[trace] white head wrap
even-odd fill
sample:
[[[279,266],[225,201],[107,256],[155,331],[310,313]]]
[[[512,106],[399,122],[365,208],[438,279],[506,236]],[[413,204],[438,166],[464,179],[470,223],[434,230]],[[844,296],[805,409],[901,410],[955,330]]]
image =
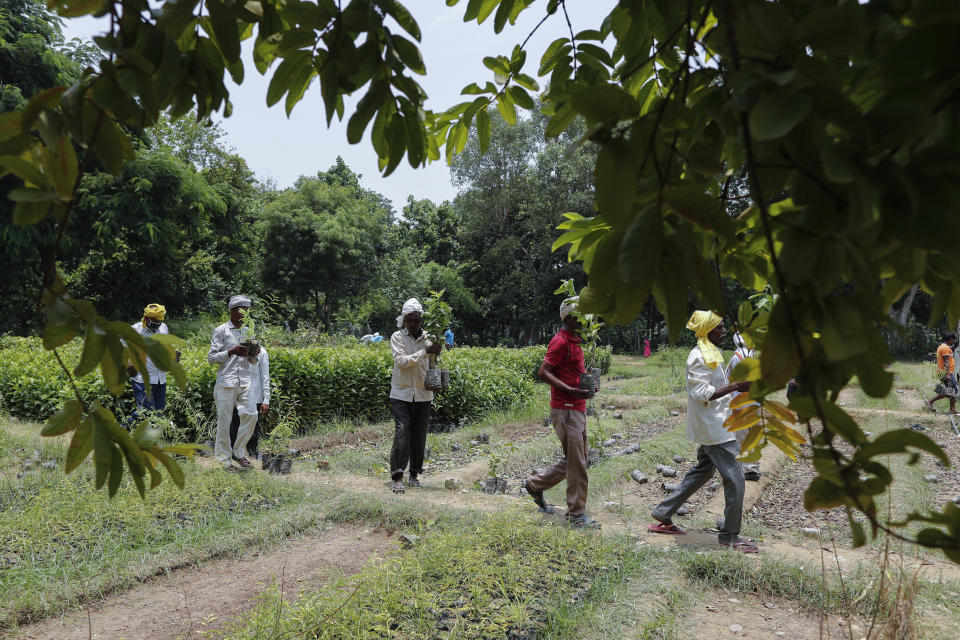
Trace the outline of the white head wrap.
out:
[[[414,312],[421,313],[423,312],[422,306],[416,298],[411,298],[404,303],[401,311],[401,315],[397,317],[397,324],[398,328],[402,328],[404,319],[407,315]]]
[[[250,299],[242,295],[235,295],[230,298],[228,305],[228,309],[231,310],[234,308],[239,306],[248,308],[252,305]]]
[[[572,312],[578,309],[579,296],[575,296],[570,298],[565,299],[561,305],[560,310],[560,315],[562,322]]]
[[[747,344],[743,336],[738,332],[733,335],[733,343],[736,349],[743,349],[747,357],[753,357],[753,351]]]

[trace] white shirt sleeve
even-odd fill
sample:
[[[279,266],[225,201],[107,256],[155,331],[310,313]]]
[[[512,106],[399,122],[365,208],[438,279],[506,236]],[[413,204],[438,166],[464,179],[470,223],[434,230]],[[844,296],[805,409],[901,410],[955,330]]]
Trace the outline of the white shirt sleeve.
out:
[[[703,402],[709,402],[710,398],[716,392],[716,387],[710,384],[713,374],[713,370],[708,367],[704,362],[702,357],[698,357],[690,366],[688,370],[688,376],[689,396],[691,399]]]
[[[224,337],[221,327],[217,327],[212,334],[210,351],[208,353],[208,363],[213,364],[221,364],[226,362],[229,358],[227,351],[223,349],[224,345]]]
[[[419,363],[427,354],[424,348],[412,354],[406,354],[402,332],[398,331],[393,334],[391,338],[391,345],[394,363],[398,369],[406,369],[416,367]]]
[[[269,362],[269,357],[266,349],[262,347],[259,356],[260,372],[262,383],[262,398],[261,403],[268,405],[270,404],[270,385]]]

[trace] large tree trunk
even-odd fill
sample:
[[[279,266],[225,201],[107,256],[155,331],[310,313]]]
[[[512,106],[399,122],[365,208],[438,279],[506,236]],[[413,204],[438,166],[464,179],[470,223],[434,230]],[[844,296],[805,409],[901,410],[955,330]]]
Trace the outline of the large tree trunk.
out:
[[[906,324],[915,296],[919,289],[919,285],[915,284],[910,289],[905,296],[902,304],[899,310],[895,312],[891,307],[891,316],[897,323],[897,324],[902,326]]]

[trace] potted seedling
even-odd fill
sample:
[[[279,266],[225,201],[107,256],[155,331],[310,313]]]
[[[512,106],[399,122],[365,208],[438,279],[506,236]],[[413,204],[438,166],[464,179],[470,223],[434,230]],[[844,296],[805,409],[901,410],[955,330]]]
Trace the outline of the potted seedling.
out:
[[[286,475],[291,473],[292,463],[289,447],[289,441],[295,433],[296,419],[289,415],[285,415],[274,425],[270,432],[261,440],[260,447],[263,451],[261,462],[262,468],[272,474]]]
[[[444,344],[444,331],[450,326],[452,319],[452,312],[450,306],[441,299],[445,292],[441,290],[440,292],[433,291],[425,301],[425,308],[422,318],[422,327],[431,343]],[[427,389],[434,391],[448,388],[450,376],[449,371],[441,367],[441,355],[429,354],[429,367],[424,384]]]
[[[248,309],[240,306],[239,312],[244,321],[241,330],[241,337],[243,340],[240,344],[248,349],[248,360],[250,364],[258,364],[258,355],[260,351],[260,345],[256,335],[256,324],[252,315]]]
[[[585,373],[580,375],[579,388],[591,391],[591,396],[599,389],[601,380],[601,368],[596,366],[598,358],[597,350],[599,339],[599,332],[605,325],[595,314],[584,314],[577,309],[572,312],[581,322],[581,327],[578,331],[585,357]],[[572,278],[564,281],[554,294],[563,294],[566,298],[577,296]]]

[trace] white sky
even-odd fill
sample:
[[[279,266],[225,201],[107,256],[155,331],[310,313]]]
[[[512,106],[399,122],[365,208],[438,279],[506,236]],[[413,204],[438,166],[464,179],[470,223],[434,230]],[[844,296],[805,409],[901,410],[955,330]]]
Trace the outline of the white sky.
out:
[[[376,155],[367,137],[355,146],[346,142],[346,121],[352,111],[349,102],[343,123],[335,121],[327,130],[318,81],[314,81],[287,120],[282,101],[267,109],[265,98],[269,77],[259,76],[250,57],[252,39],[244,43],[245,80],[242,86],[231,85],[231,97],[234,107],[233,115],[221,122],[228,136],[227,144],[234,147],[261,179],[274,178],[280,188],[290,186],[299,175],[312,175],[331,166],[339,154],[351,169],[363,176],[363,186],[379,192],[390,198],[399,214],[409,195],[438,202],[455,197],[457,191],[450,181],[448,168],[443,160],[419,169],[412,169],[405,159],[390,177],[379,176]],[[467,2],[448,8],[442,0],[405,0],[405,4],[418,20],[423,36],[420,46],[427,70],[427,76],[416,76],[428,95],[427,107],[437,111],[469,98],[460,96],[461,89],[472,82],[484,83],[493,79],[492,74],[481,62],[485,55],[509,55],[515,44],[519,44],[542,17],[547,3],[539,1],[522,13],[515,27],[508,24],[500,35],[494,34],[492,16],[479,26],[474,22],[465,24],[462,19]],[[541,54],[551,41],[570,34],[563,14],[559,10],[530,39],[524,72],[536,78]],[[574,33],[587,29],[598,29],[603,19],[615,5],[615,0],[568,0],[567,4]],[[65,19],[65,36],[88,39],[104,30],[102,22],[91,18]],[[364,88],[354,96],[363,96]]]

